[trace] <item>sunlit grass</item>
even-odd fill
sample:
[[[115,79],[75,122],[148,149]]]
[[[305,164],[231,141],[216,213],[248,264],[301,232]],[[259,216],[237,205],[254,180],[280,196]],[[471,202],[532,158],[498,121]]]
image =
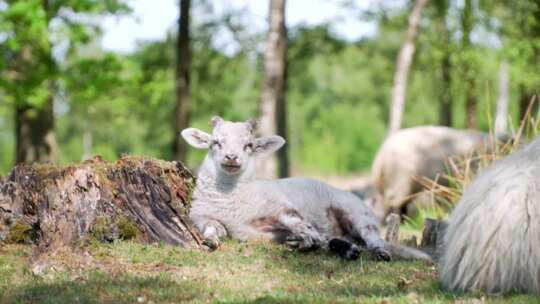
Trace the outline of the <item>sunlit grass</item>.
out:
[[[267,243],[242,243],[228,240],[219,251],[210,253],[160,245],[144,245],[128,242],[91,246],[93,259],[79,270],[70,262],[71,268],[47,272],[42,276],[35,276],[28,270],[27,261],[30,255],[30,248],[22,246],[4,246],[0,252],[0,303],[174,303],[183,302],[206,303],[383,303],[445,303],[452,303],[456,300],[486,297],[481,294],[453,294],[442,291],[438,285],[436,267],[419,262],[395,261],[388,263],[375,262],[364,256],[358,261],[348,262],[323,252],[301,253],[291,251],[285,247]],[[537,298],[525,295],[513,295],[505,297],[489,297],[490,303],[536,303]]]

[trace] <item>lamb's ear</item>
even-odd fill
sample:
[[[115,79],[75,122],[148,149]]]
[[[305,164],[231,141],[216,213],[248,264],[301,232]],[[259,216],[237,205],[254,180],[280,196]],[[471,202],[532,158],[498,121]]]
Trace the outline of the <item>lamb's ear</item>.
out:
[[[205,149],[210,147],[211,141],[211,135],[205,132],[195,128],[186,128],[188,129],[184,129],[181,133],[182,137],[186,140],[187,143],[196,148],[201,149]]]
[[[211,119],[212,126],[215,128],[216,126],[220,124],[224,121],[222,117],[215,115],[217,116],[213,116]]]
[[[249,119],[245,122],[249,129],[250,129],[251,133],[254,133],[257,128],[257,121],[255,119],[251,118],[252,119]]]
[[[276,151],[280,148],[285,144],[285,138],[284,140],[281,136],[273,135],[271,136],[265,136],[255,139],[254,146],[255,144],[254,150],[255,152],[260,153],[272,153]]]

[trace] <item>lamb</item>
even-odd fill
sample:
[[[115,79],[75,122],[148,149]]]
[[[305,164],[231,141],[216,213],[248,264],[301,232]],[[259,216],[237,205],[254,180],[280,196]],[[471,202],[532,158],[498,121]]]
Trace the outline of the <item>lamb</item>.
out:
[[[273,180],[256,180],[255,175],[255,159],[262,155],[274,152],[280,148],[285,142],[282,137],[276,136],[255,137],[255,122],[251,120],[244,122],[230,122],[214,116],[212,134],[193,128],[184,129],[181,134],[190,145],[196,148],[209,150],[199,170],[190,213],[190,217],[197,228],[202,232],[205,244],[214,249],[218,248],[221,240],[227,236],[240,240],[271,239],[300,250],[308,250],[321,248],[335,252],[347,259],[357,259],[361,249],[366,249],[377,260],[390,260],[393,255],[401,258],[431,260],[428,255],[416,249],[387,243],[380,238],[378,223],[372,212],[363,203],[351,193],[339,190],[321,182],[302,178],[292,178]]]
[[[489,293],[507,293],[512,291],[540,294],[540,137],[521,150],[494,163],[482,171],[468,187],[451,215],[442,246],[442,256],[440,261],[441,273],[440,279],[444,288],[451,290],[481,291]]]
[[[390,213],[406,214],[410,216],[410,204],[416,194],[423,190],[422,186],[417,177],[425,177],[434,181],[441,174],[445,173],[447,159],[451,157],[461,157],[469,155],[474,152],[489,148],[489,135],[480,132],[468,130],[460,130],[439,126],[420,126],[401,130],[386,139],[376,155],[372,168],[372,177],[377,194],[375,207],[383,210],[376,211],[378,217],[382,219]],[[439,178],[438,183],[445,184],[446,180]]]

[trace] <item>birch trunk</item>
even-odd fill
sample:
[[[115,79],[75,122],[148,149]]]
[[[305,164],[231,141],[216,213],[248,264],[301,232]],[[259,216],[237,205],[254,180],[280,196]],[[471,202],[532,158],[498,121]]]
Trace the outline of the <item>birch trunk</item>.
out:
[[[462,51],[464,55],[463,64],[462,62],[465,86],[465,124],[468,129],[478,129],[477,108],[476,83],[476,76],[474,70],[475,62],[471,55],[472,49],[471,38],[470,36],[472,31],[474,18],[473,13],[472,0],[465,0],[465,2],[462,17]]]
[[[428,0],[417,0],[409,17],[408,22],[408,27],[405,41],[399,53],[396,65],[396,69],[391,97],[390,117],[388,133],[389,135],[394,133],[401,128],[403,114],[405,103],[407,84],[407,80],[415,49],[415,41],[417,34],[422,11],[427,1]]]
[[[509,83],[508,66],[507,62],[502,62],[500,67],[499,74],[499,88],[497,102],[495,118],[495,124],[494,129],[496,135],[503,134],[507,133],[507,128],[509,97]]]
[[[278,134],[287,139],[286,101],[285,100],[287,64],[286,56],[287,52],[287,41],[285,19],[285,0],[271,0],[269,11],[269,26],[264,57],[264,78],[260,112],[260,131],[262,135]],[[289,176],[289,162],[287,144],[278,151],[277,156],[267,156],[267,158],[259,162],[260,166],[258,171],[261,177],[270,178],[276,177],[276,172],[281,177]]]

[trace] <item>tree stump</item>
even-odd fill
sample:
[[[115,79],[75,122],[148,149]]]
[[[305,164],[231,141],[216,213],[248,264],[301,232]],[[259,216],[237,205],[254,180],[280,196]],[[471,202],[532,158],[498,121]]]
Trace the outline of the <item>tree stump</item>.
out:
[[[400,217],[398,214],[392,213],[387,218],[387,228],[385,236],[385,241],[386,241],[394,245],[398,245],[399,243],[399,233],[400,221]]]
[[[9,176],[0,179],[0,241],[36,244],[40,252],[48,251],[67,246],[71,247],[91,238],[106,242],[118,239],[133,239],[143,242],[162,242],[187,248],[201,248],[201,236],[188,217],[191,191],[194,185],[194,179],[190,172],[179,162],[168,162],[142,157],[125,156],[113,163],[104,162],[98,157],[79,165],[74,165],[62,168],[49,164],[19,165],[13,169]]]
[[[444,221],[426,218],[424,222],[424,227],[422,235],[422,240],[420,246],[421,250],[429,254],[437,261],[440,256],[440,250],[443,240],[445,231],[448,225],[448,223]]]

